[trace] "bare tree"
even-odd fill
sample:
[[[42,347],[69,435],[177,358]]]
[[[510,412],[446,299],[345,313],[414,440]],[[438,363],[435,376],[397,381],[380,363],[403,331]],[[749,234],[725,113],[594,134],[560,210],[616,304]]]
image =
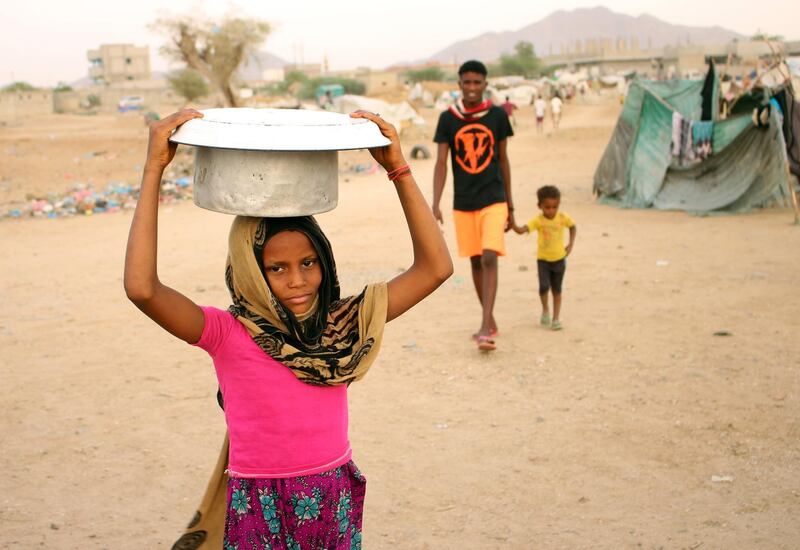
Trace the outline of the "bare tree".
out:
[[[228,16],[219,24],[209,20],[177,16],[157,20],[150,27],[168,37],[170,41],[159,49],[162,54],[172,59],[185,62],[188,67],[199,72],[221,91],[228,105],[235,108],[238,104],[232,81],[236,71],[244,60],[262,44],[270,31],[270,25],[265,21]]]

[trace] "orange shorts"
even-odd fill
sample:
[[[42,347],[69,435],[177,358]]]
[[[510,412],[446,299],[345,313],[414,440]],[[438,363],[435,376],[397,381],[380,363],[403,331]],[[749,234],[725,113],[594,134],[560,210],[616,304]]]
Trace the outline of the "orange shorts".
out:
[[[508,215],[507,202],[493,204],[476,211],[464,211],[454,210],[453,212],[459,256],[464,257],[480,256],[483,250],[493,250],[502,256],[506,254],[504,239],[504,230]]]

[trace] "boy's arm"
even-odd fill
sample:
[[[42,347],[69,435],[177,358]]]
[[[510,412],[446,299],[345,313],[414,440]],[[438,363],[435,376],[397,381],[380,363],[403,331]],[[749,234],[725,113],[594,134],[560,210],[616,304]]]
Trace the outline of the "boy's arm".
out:
[[[168,141],[173,130],[190,119],[201,117],[201,113],[192,109],[185,109],[151,125],[148,150],[139,199],[135,209],[128,239],[124,271],[124,286],[127,296],[140,310],[170,333],[190,343],[196,343],[201,337],[205,322],[202,310],[188,298],[160,282],[157,273],[157,237],[159,190],[163,172],[174,156],[177,145]]]
[[[576,237],[577,230],[576,225],[569,228],[569,242],[566,248],[567,257],[571,253]]]
[[[388,283],[388,297],[387,322],[393,320],[428,296],[446,280],[453,273],[453,264],[442,233],[424,197],[410,171],[394,180],[394,184],[405,215],[413,246],[413,263],[409,268]],[[384,147],[370,149],[370,153],[388,172],[406,165],[396,130],[393,126],[374,114],[363,111],[358,111],[350,115],[357,118],[365,118],[377,124],[383,135],[391,140],[391,144]]]
[[[512,227],[515,233],[520,234],[520,235],[529,233],[529,228],[527,224],[523,226],[519,226],[515,222]]]
[[[438,143],[437,152],[437,159],[435,164],[433,180],[433,192],[432,209],[434,217],[440,224],[443,224],[443,217],[440,208],[440,203],[446,181],[447,169],[447,158],[449,151],[449,143]]]
[[[508,139],[504,139],[499,142],[499,164],[502,176],[504,181],[504,185],[508,208],[508,217],[505,229],[506,232],[512,229],[515,226],[514,209],[511,188],[511,175],[510,164],[507,152]]]

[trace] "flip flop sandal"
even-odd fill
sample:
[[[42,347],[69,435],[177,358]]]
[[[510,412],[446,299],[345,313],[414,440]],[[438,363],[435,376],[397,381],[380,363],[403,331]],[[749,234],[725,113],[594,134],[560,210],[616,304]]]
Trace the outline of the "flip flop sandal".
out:
[[[489,337],[491,338],[495,338],[499,337],[499,331],[495,329],[491,331],[490,330]],[[478,333],[475,333],[470,336],[472,340],[477,342],[479,335]]]
[[[551,323],[551,318],[549,313],[543,313],[540,318],[540,324],[543,326],[549,326]]]
[[[562,330],[563,326],[559,320],[554,320],[551,325],[551,329],[554,331],[558,331]]]
[[[485,335],[482,335],[477,337],[477,346],[480,351],[492,351],[496,350],[497,346],[493,339],[489,336]]]

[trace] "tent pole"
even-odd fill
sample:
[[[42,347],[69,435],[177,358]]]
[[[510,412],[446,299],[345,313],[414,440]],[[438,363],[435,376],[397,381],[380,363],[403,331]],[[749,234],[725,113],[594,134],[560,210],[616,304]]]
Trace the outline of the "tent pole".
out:
[[[785,164],[785,168],[787,176],[787,185],[789,192],[790,196],[792,200],[794,211],[794,221],[795,225],[800,225],[800,208],[798,204],[798,200],[797,196],[793,182],[793,177],[791,173],[788,161]]]

